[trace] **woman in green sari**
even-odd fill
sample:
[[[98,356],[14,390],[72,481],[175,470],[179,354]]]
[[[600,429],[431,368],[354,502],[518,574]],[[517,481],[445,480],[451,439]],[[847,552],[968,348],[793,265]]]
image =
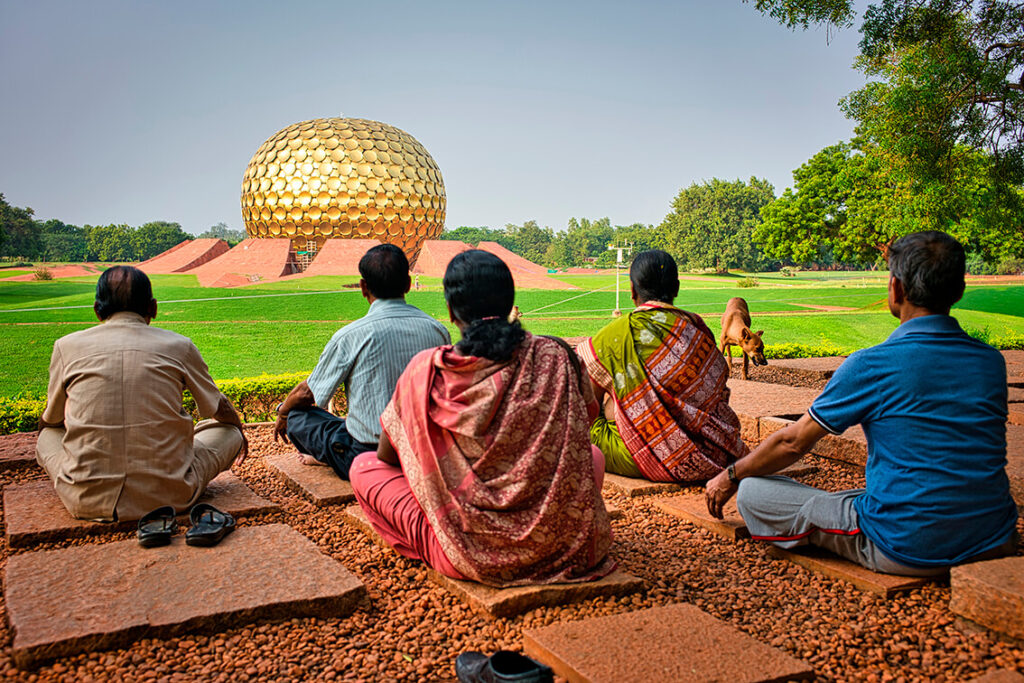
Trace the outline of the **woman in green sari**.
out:
[[[728,366],[718,350],[713,334],[700,317],[672,305],[679,289],[677,266],[665,251],[653,250],[637,254],[630,267],[631,295],[637,309],[613,321],[591,339],[584,341],[577,350],[585,363],[598,399],[604,401],[605,413],[591,426],[591,440],[605,455],[607,472],[657,481],[695,482],[709,479],[749,451],[740,437],[740,422],[729,405]]]

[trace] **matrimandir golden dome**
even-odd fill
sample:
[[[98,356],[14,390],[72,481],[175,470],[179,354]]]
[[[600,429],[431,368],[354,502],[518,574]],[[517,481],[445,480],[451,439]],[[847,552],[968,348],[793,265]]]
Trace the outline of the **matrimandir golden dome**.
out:
[[[305,255],[308,262],[329,238],[372,238],[398,245],[413,263],[425,239],[433,239],[443,231],[446,209],[446,196],[440,169],[425,148],[409,133],[388,124],[367,119],[323,118],[294,123],[273,135],[257,149],[244,174],[241,197],[242,213],[248,235],[254,238],[291,238],[293,252]]]

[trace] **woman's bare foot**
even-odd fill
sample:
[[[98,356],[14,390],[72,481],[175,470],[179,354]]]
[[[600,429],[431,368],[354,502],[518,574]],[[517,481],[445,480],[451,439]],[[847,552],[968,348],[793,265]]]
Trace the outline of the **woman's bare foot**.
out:
[[[296,453],[296,456],[300,463],[304,465],[311,466],[326,466],[326,464],[319,461],[317,459],[310,455],[302,453]]]

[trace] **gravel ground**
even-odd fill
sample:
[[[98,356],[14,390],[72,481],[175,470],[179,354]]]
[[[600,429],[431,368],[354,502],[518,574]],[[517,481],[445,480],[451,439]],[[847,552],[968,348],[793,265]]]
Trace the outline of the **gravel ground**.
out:
[[[574,620],[679,602],[691,603],[762,641],[812,663],[820,680],[907,681],[964,681],[993,669],[1012,667],[1024,670],[1024,647],[1007,644],[991,636],[961,633],[948,609],[949,586],[932,585],[886,601],[841,582],[816,576],[802,569],[768,557],[764,546],[748,541],[733,544],[656,510],[650,500],[609,494],[625,516],[613,522],[616,538],[613,552],[625,570],[641,577],[649,584],[645,592],[625,598],[594,600],[574,606],[538,609],[513,619],[493,621],[478,615],[426,579],[422,566],[374,545],[366,537],[342,523],[339,508],[318,509],[293,495],[265,468],[261,457],[284,447],[272,443],[268,427],[250,430],[252,456],[236,471],[255,491],[281,504],[283,512],[240,520],[241,525],[275,522],[290,524],[360,577],[368,587],[370,606],[342,619],[300,619],[164,640],[143,639],[126,649],[91,653],[64,659],[33,672],[18,672],[9,660],[10,630],[0,628],[0,673],[10,680],[287,681],[312,680],[452,680],[454,656],[468,650],[521,649],[521,631],[564,620]],[[862,475],[847,466],[812,457],[821,469],[804,480],[833,490],[863,484]],[[1,484],[41,477],[32,471],[0,476]],[[0,562],[5,563],[9,550],[0,538]],[[132,538],[127,532],[92,543]],[[85,541],[48,545],[56,548]]]

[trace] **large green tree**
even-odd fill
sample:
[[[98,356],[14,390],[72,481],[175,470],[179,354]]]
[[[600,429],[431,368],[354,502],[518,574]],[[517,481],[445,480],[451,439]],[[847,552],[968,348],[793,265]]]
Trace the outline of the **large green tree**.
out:
[[[753,231],[760,222],[759,213],[762,207],[774,200],[774,189],[767,180],[752,177],[746,182],[738,179],[731,182],[716,178],[699,185],[695,183],[679,192],[672,204],[672,210],[657,229],[662,246],[686,269],[692,270],[712,268],[719,272],[725,272],[730,268],[754,269],[761,263],[761,254],[753,239]]]
[[[550,227],[540,227],[535,220],[528,220],[521,225],[507,224],[505,230],[509,244],[506,248],[535,263],[542,263],[550,245],[554,239],[554,234]]]
[[[132,259],[140,261],[153,257],[192,237],[183,231],[180,224],[176,222],[158,221],[153,221],[140,226],[132,231],[131,239]]]
[[[768,256],[785,261],[831,265],[835,262],[869,264],[887,256],[888,248],[898,237],[915,230],[945,229],[986,260],[993,261],[1019,254],[1024,248],[1022,237],[1024,214],[1007,208],[1021,201],[1020,191],[1000,186],[991,179],[985,153],[960,149],[964,160],[954,182],[941,192],[922,191],[921,185],[894,171],[875,147],[841,143],[822,150],[793,172],[794,186],[761,210],[762,224],[755,229],[754,238]],[[1017,200],[1004,196],[1005,191],[1016,192]]]
[[[0,192],[0,255],[10,257],[33,260],[40,257],[42,245],[36,223],[33,219],[33,210],[27,207],[23,208],[12,206],[4,199],[4,195]]]
[[[76,226],[67,224],[57,219],[51,219],[44,222],[36,222],[42,244],[42,259],[51,262],[80,262],[86,260],[87,250],[87,236],[85,230]]]
[[[906,216],[905,229],[916,223],[948,229],[966,213],[958,186],[967,180],[987,176],[982,184],[989,188],[985,202],[991,215],[1011,215],[1021,210],[1019,188],[1024,179],[1024,3],[995,0],[884,0],[868,5],[862,18],[860,53],[854,65],[872,80],[840,102],[845,113],[858,122],[857,130],[861,145],[886,176],[888,182],[899,186],[905,206],[894,208]],[[823,24],[835,29],[853,25],[858,15],[853,0],[754,0],[756,8],[794,29]]]
[[[565,236],[564,259],[566,265],[575,266],[582,266],[590,262],[588,259],[598,259],[606,253],[610,244],[614,241],[614,230],[608,217],[593,220],[573,217],[569,219]]]

